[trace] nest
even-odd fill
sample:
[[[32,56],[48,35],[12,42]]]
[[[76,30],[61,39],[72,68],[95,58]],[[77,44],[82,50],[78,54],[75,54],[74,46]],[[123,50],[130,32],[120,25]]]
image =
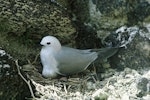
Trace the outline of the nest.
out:
[[[112,76],[108,77],[101,81],[97,80],[95,71],[91,72],[87,72],[87,70],[85,75],[81,75],[73,76],[66,78],[67,77],[62,77],[58,79],[47,79],[43,78],[36,68],[31,64],[22,66],[23,69],[19,69],[21,68],[16,60],[16,64],[18,71],[18,73],[23,80],[25,81],[28,86],[29,87],[32,98],[27,98],[25,99],[42,100],[140,100],[138,99],[149,100],[150,98],[150,71],[147,70],[149,69],[146,69],[142,71],[143,73],[137,71],[129,68],[125,68],[124,71],[120,71],[120,72],[115,71]],[[27,78],[26,78],[22,75],[22,71],[26,74]],[[106,73],[107,74],[111,72]],[[147,86],[146,88],[144,87]]]
[[[88,71],[84,72],[87,74],[82,73],[82,75],[76,75],[69,77],[62,77],[58,79],[47,79],[42,77],[42,76],[36,68],[31,64],[25,65],[20,67],[18,64],[18,61],[16,61],[16,65],[18,70],[18,73],[21,77],[27,84],[30,90],[32,98],[34,99],[41,100],[49,100],[54,99],[58,100],[69,99],[81,100],[82,99],[90,99],[94,98],[93,95],[96,91],[95,90],[96,88],[100,88],[100,85],[98,80],[97,82],[96,74],[93,70],[93,72]],[[24,74],[28,77],[26,79],[23,74]],[[30,86],[33,85],[34,85],[34,87]],[[35,89],[32,88],[36,87],[35,88]]]

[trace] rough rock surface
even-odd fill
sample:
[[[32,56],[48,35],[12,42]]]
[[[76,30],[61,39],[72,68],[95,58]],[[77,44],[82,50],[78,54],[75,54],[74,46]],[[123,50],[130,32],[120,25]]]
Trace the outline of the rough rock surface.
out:
[[[61,40],[63,44],[70,43],[71,46],[75,43],[73,42],[74,38],[73,35],[76,31],[74,27],[72,25],[68,15],[65,10],[64,10],[53,2],[49,0],[29,0],[31,1],[23,0],[15,0],[11,1],[7,0],[1,0],[0,3],[0,22],[1,20],[0,27],[0,34],[2,38],[0,40],[1,40],[0,45],[16,58],[24,60],[30,57],[27,57],[28,54],[29,56],[33,53],[34,57],[36,55],[33,49],[36,47],[38,50],[38,45],[42,37],[46,35],[52,35],[56,36]],[[24,49],[17,49],[15,48],[22,47],[23,45]],[[12,45],[8,45],[8,44],[13,42],[16,42]],[[16,57],[16,55],[22,55],[20,58]],[[8,40],[8,43],[7,42],[5,43],[6,40]],[[23,52],[28,51],[25,53]]]
[[[130,42],[127,46],[125,50],[121,49],[118,54],[118,59],[116,59],[114,58],[116,57],[112,58],[116,60],[112,60],[110,61],[115,62],[116,65],[114,66],[120,66],[124,68],[129,67],[129,68],[138,69],[143,69],[144,67],[146,68],[150,68],[150,34],[149,36],[150,32],[150,30],[149,32],[150,27],[147,26],[149,26],[148,24],[145,28],[144,26],[143,29],[136,29],[132,27],[133,28],[126,28],[124,32],[123,30],[121,33],[122,35],[125,34],[127,35],[128,33],[128,36],[132,37],[133,40],[128,39],[129,42],[130,40]],[[130,29],[130,32],[127,30]],[[123,39],[122,41],[124,41]]]
[[[107,36],[111,34],[111,32],[116,30],[116,29],[125,25],[129,26],[138,25],[143,26],[141,25],[144,20],[150,16],[150,6],[149,1],[143,0],[135,0],[137,1],[131,0],[107,0],[85,0],[87,1],[81,0],[71,0],[71,7],[73,15],[74,22],[77,27],[78,31],[79,32],[77,38],[78,36],[77,42],[78,40],[78,45],[80,47],[89,47],[99,46],[99,42],[97,41],[97,37],[101,39],[102,43],[104,41]],[[87,41],[87,43],[85,42],[86,43],[79,42],[80,41]],[[85,44],[90,44],[88,46]],[[150,22],[150,20],[147,21]]]
[[[26,84],[21,78],[18,74],[17,69],[15,63],[15,62],[11,56],[1,48],[0,49],[0,100],[11,100],[9,99],[18,100],[22,100],[26,98],[24,97],[30,97],[30,93]]]

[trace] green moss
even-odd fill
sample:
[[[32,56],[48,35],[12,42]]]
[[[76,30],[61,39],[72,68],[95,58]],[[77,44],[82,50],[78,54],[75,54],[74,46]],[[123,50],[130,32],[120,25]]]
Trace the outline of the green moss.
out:
[[[0,18],[0,32],[8,32],[10,29],[9,23],[8,19],[2,18]]]
[[[22,1],[13,1],[5,0],[1,2],[1,5],[2,9],[0,9],[1,14],[0,15],[0,47],[4,48],[4,49],[16,58],[24,61],[32,55],[35,55],[40,51],[36,48],[39,43],[42,37],[48,35],[53,35],[59,37],[63,43],[73,43],[73,37],[70,36],[76,31],[71,22],[68,16],[58,7],[54,4],[49,1],[45,2],[41,1],[37,1],[37,2],[33,0],[24,2]],[[37,48],[40,49],[40,48],[41,47]],[[37,51],[34,50],[36,49]]]
[[[33,48],[29,48],[28,45],[25,45],[21,43],[19,39],[9,36],[7,35],[9,34],[4,33],[0,33],[0,46],[16,59],[18,59],[22,61],[23,62],[27,61],[27,59],[33,59],[35,58],[31,58],[35,56],[39,53],[39,51],[37,48],[36,50]]]

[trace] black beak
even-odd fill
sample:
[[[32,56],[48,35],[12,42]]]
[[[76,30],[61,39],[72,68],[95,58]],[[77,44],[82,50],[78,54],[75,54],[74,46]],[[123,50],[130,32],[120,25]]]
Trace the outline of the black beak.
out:
[[[40,48],[41,47],[45,46],[43,44],[39,44]]]

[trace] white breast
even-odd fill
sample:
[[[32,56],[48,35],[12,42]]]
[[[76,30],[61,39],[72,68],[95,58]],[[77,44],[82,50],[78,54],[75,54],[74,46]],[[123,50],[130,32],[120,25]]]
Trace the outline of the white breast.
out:
[[[53,51],[48,50],[44,48],[43,47],[40,53],[41,60],[43,67],[42,75],[45,77],[55,77],[58,72],[58,67],[57,69],[58,64],[53,55]]]

